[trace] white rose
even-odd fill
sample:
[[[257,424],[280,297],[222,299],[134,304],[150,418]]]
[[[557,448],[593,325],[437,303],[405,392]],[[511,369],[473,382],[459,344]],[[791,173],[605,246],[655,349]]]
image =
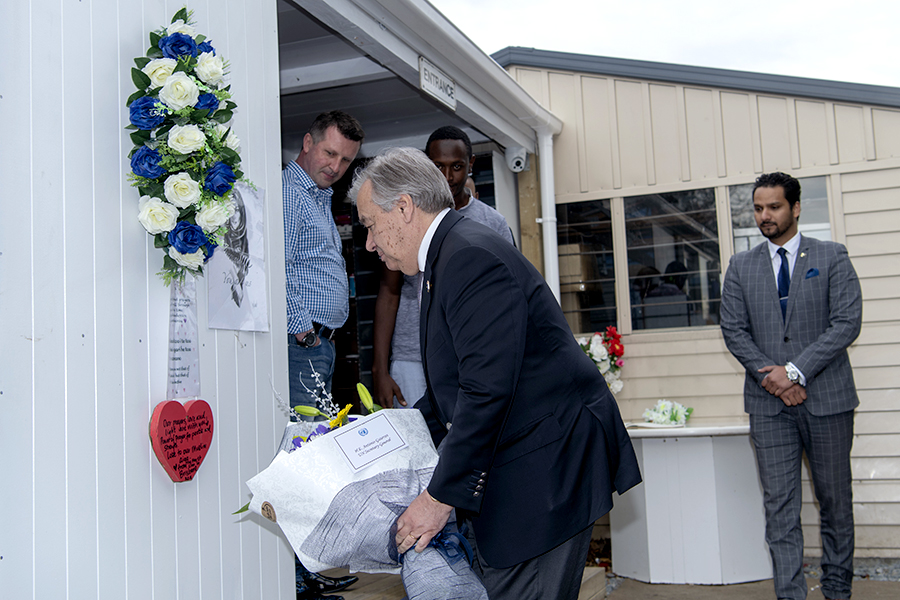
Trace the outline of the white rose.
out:
[[[598,361],[597,365],[599,370],[601,374],[605,374],[609,372],[610,368],[610,361],[607,359]]]
[[[185,72],[179,72],[171,75],[167,78],[164,85],[159,93],[159,99],[170,108],[176,111],[186,107],[195,105],[199,97],[199,89],[196,83]]]
[[[234,213],[235,207],[233,202],[226,203],[214,202],[204,207],[196,216],[196,222],[204,231],[213,232],[226,223]]]
[[[191,270],[196,270],[202,266],[205,257],[203,251],[199,249],[193,253],[183,254],[177,251],[174,247],[170,246],[168,251],[168,255],[180,265]]]
[[[187,172],[180,172],[167,178],[164,185],[165,195],[169,202],[179,208],[185,208],[193,204],[199,200],[201,193],[199,185]]]
[[[169,131],[167,143],[170,148],[175,151],[182,154],[186,154],[203,148],[206,142],[206,137],[200,128],[196,125],[190,125],[180,126],[176,125]]]
[[[157,198],[153,198],[149,196],[142,196],[139,205],[139,213],[138,218],[140,222],[148,232],[153,235],[170,231],[175,227],[179,211],[174,206]]]
[[[195,68],[195,72],[200,79],[202,81],[208,85],[215,87],[221,82],[224,76],[224,63],[222,59],[210,52],[205,52],[200,54],[197,64]]]
[[[234,134],[233,130],[229,130],[229,126],[222,124],[217,124],[214,130],[217,139],[223,141],[224,145],[234,151],[240,154],[240,139]],[[225,135],[226,131],[228,132],[226,137]],[[226,138],[223,140],[223,135]]]
[[[166,34],[171,35],[175,33],[181,33],[192,37],[195,35],[195,31],[193,27],[187,24],[183,20],[179,19],[169,25],[166,29]]]
[[[142,70],[151,80],[151,87],[155,88],[163,86],[167,80],[172,74],[177,64],[175,59],[168,58],[152,59]]]
[[[615,381],[608,385],[612,394],[616,394],[622,390],[624,383],[620,380],[616,379]]]

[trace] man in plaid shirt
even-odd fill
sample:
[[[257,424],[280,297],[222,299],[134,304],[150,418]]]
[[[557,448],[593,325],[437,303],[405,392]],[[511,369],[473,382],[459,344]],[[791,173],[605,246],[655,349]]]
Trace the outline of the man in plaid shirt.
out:
[[[342,177],[358,153],[365,134],[357,120],[344,112],[335,110],[318,115],[303,140],[303,148],[296,160],[286,166],[282,173],[284,212],[287,312],[287,330],[291,406],[304,405],[315,406],[315,396],[330,391],[335,362],[335,349],[331,339],[334,331],[345,323],[349,310],[348,278],[341,250],[341,240],[331,212],[332,185]],[[325,598],[320,594],[341,590],[356,581],[356,577],[329,578],[309,572],[297,561],[297,599]]]

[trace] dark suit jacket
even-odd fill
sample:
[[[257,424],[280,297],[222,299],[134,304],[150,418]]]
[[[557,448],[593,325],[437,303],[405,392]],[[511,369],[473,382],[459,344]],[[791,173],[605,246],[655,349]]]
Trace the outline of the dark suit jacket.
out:
[[[427,385],[426,395],[417,405],[425,415],[437,443],[443,441],[440,460],[428,489],[434,497],[470,514],[480,551],[490,565],[501,569],[528,560],[566,541],[612,508],[611,491],[622,493],[641,481],[636,458],[614,399],[597,368],[576,343],[558,303],[539,273],[515,248],[491,230],[452,211],[441,222],[429,248],[422,296],[420,337]]]
[[[804,403],[811,414],[821,416],[836,414],[852,410],[859,404],[847,349],[860,333],[862,314],[862,300],[859,282],[844,245],[821,241],[801,235],[800,249],[791,278],[786,316],[782,318],[772,263],[766,241],[751,250],[733,256],[725,276],[720,313],[721,328],[728,348],[746,369],[744,392],[747,413],[773,416],[781,412],[785,404],[759,385],[765,375],[756,371],[766,365],[783,365],[790,360],[807,378],[807,398]]]

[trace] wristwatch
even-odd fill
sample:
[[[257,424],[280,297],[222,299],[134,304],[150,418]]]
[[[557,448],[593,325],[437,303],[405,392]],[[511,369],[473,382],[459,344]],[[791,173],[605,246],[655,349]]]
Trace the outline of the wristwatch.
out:
[[[787,377],[792,383],[800,384],[801,379],[801,375],[799,370],[792,363],[786,363],[785,368]]]
[[[317,336],[314,330],[309,330],[306,334],[302,339],[298,340],[298,344],[304,347],[308,348],[313,347],[316,343]]]

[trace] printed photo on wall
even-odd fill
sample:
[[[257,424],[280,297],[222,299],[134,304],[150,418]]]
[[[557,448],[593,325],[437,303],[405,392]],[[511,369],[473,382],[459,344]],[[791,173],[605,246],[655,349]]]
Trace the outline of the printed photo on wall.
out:
[[[227,231],[220,246],[204,268],[208,284],[209,328],[251,331],[268,331],[267,288],[265,275],[264,240],[264,190],[251,188],[240,181],[234,187],[232,195],[236,210],[227,225]]]

